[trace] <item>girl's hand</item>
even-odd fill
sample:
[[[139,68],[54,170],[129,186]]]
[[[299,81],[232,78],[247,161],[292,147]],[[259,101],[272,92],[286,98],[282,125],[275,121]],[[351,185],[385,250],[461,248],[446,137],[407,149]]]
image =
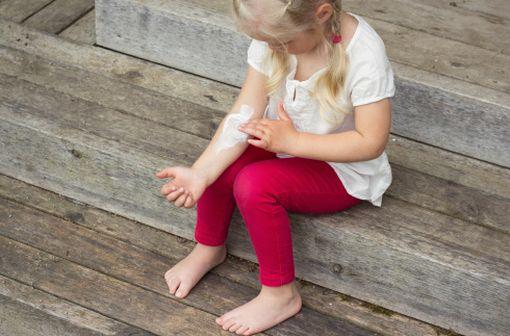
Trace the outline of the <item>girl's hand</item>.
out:
[[[295,128],[290,118],[284,109],[282,101],[278,105],[278,112],[279,120],[261,119],[256,119],[240,125],[239,130],[258,138],[261,140],[252,139],[248,139],[247,142],[253,145],[275,153],[278,152],[288,153],[293,143],[296,143],[299,133]]]
[[[168,167],[156,173],[155,176],[159,178],[172,178],[172,180],[162,186],[161,190],[161,194],[165,195],[168,201],[173,202],[175,201],[175,205],[179,207],[183,206],[187,208],[192,207],[201,196],[207,186],[207,178],[194,169],[180,166],[174,166],[172,167]]]

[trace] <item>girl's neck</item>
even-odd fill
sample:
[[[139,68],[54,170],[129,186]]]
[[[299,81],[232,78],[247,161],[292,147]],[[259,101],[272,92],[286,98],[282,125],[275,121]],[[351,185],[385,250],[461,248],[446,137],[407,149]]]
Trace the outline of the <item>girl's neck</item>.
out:
[[[342,41],[341,43],[347,46],[351,40],[357,27],[357,20],[349,14],[343,11],[341,11],[340,17]],[[312,62],[315,60],[327,59],[327,50],[326,46],[322,41],[321,37],[319,37],[323,35],[318,35],[316,45],[313,49],[306,53],[300,54],[296,56],[299,60],[302,60],[306,62]],[[322,30],[319,34],[323,34]],[[326,38],[330,38],[329,36]]]

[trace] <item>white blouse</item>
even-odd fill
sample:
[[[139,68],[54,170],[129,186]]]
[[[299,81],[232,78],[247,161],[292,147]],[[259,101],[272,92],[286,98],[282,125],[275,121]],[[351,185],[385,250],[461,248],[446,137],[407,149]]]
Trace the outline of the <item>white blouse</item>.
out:
[[[338,133],[355,129],[354,116],[354,107],[378,101],[384,98],[394,96],[395,92],[393,73],[391,66],[386,54],[384,43],[376,31],[361,16],[347,12],[358,20],[358,25],[354,34],[346,49],[350,61],[343,93],[339,97],[339,101],[343,102],[351,111],[339,126],[331,125],[320,117],[318,104],[309,97],[309,93],[312,89],[316,79],[326,68],[322,68],[305,81],[299,81],[294,79],[297,67],[297,57],[290,53],[291,70],[278,93],[270,97],[264,116],[270,119],[278,119],[277,112],[278,101],[283,98],[286,111],[298,131],[319,134]],[[382,202],[382,196],[392,181],[392,173],[385,150],[379,157],[371,160],[355,162],[326,162],[332,166],[348,193],[358,198],[370,201],[374,205],[380,207]],[[254,68],[268,77],[271,72],[270,65],[264,65],[263,58],[269,48],[266,42],[252,39],[247,54],[247,61]],[[292,156],[285,153],[275,153],[278,158],[287,158]],[[293,101],[294,89],[296,94]]]

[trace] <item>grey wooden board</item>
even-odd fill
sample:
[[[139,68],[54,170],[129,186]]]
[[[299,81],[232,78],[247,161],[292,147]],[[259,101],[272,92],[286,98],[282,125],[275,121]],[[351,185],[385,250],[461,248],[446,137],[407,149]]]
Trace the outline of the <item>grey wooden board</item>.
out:
[[[100,336],[100,333],[73,325],[67,321],[59,319],[26,305],[4,296],[0,294],[0,335],[31,336],[46,336],[51,335],[74,336]]]
[[[60,37],[66,38],[76,42],[92,45],[96,42],[95,35],[95,10],[93,9],[90,11],[74,23],[59,34]]]
[[[510,39],[503,36],[510,37],[510,20],[500,17],[483,15],[460,7],[451,6],[452,1],[439,0],[433,1],[395,0],[346,0],[342,2],[346,9],[381,21],[390,22],[397,25],[410,28],[414,30],[421,31],[450,40],[459,41],[469,45],[510,55]],[[501,13],[510,11],[509,1],[501,2]],[[491,1],[479,2],[480,7],[488,8]],[[460,4],[464,1],[456,1]]]
[[[218,316],[255,298],[258,293],[250,287],[210,274],[193,287],[193,293],[189,293],[185,300],[181,300],[168,293],[168,287],[163,277],[164,272],[176,263],[176,260],[168,260],[160,255],[115,238],[108,234],[103,234],[52,216],[24,205],[0,199],[0,213],[11,215],[10,220],[0,222],[0,235],[23,243],[118,279],[165,296],[169,296],[179,304],[188,305],[191,313],[181,316],[183,321],[195,319],[199,320],[200,314],[196,313],[205,311]],[[315,333],[326,336],[337,336],[340,329],[345,336],[382,336],[343,319],[322,314],[303,306],[296,316],[263,333],[269,335],[282,335],[305,336]],[[208,329],[221,328],[216,324],[212,324]]]
[[[508,198],[510,198],[510,179],[509,172],[492,166],[419,144],[410,145],[404,138],[392,136],[388,148],[388,154],[393,165],[394,181],[387,192],[391,196],[457,217],[510,232]],[[142,90],[130,84],[124,84],[115,79],[86,72],[75,67],[65,66],[19,51],[0,47],[0,73],[5,73],[62,92],[115,109],[119,108],[134,115],[152,120],[182,131],[202,137],[206,135],[209,139],[223,116],[223,112],[195,105],[191,106],[182,103],[184,99],[195,101],[201,96],[204,85],[203,81],[194,85],[190,75],[182,85],[188,91],[181,93],[167,90],[163,91],[167,96],[155,94],[153,90]],[[17,96],[29,103],[35,91],[15,91],[30,87],[5,79],[4,96]],[[131,82],[138,83],[139,79],[147,76],[147,70],[136,70]],[[229,102],[232,95],[215,95]],[[440,175],[433,179],[433,174],[444,170],[445,177]],[[62,55],[52,60],[64,61],[66,55]],[[163,148],[167,138],[162,136],[160,143]],[[173,106],[174,114],[168,114],[168,106]],[[70,111],[74,109],[76,103],[70,102]],[[135,145],[141,144],[137,138],[131,142]],[[229,87],[223,85],[224,91],[231,91]],[[456,183],[445,183],[445,179]],[[197,157],[199,153],[188,154]],[[134,64],[126,64],[131,69]],[[178,99],[170,98],[178,95]],[[131,97],[128,101],[124,97]],[[56,106],[61,106],[59,101]]]
[[[56,0],[24,21],[23,24],[36,29],[56,34],[63,30],[84,14],[94,7],[94,0]]]
[[[452,6],[472,11],[478,14],[483,15],[489,20],[497,21],[503,19],[510,19],[510,3],[506,0],[490,0],[486,1],[470,0],[464,0],[460,1],[448,1],[449,4],[456,3]],[[422,2],[424,2],[430,5],[438,7],[444,6],[447,1],[441,0],[427,0]]]
[[[117,335],[122,336],[127,335],[150,336],[154,334],[115,320],[66,300],[37,289],[32,286],[24,284],[4,276],[0,275],[0,297],[7,297],[28,307],[33,308],[29,311],[38,311],[52,316],[47,319],[51,322],[57,319],[65,320],[78,328],[88,329],[95,335]],[[43,336],[64,335],[64,333],[47,333]],[[43,327],[45,327],[48,321],[42,321]],[[15,333],[7,333],[4,335],[19,335]],[[56,325],[64,325],[60,321]],[[2,328],[2,323],[0,323],[0,328]],[[10,323],[15,321],[7,321]]]
[[[0,17],[16,22],[21,22],[26,19],[33,14],[40,10],[53,1],[54,0],[32,0],[28,1],[24,0],[5,0],[0,3]]]
[[[506,307],[510,295],[508,279],[510,275],[508,235],[474,225],[388,198],[384,208],[376,209],[366,204],[342,213],[317,217],[291,214],[296,255],[296,274],[307,280],[422,320],[470,335],[504,335],[510,321]],[[38,110],[18,104],[3,102],[0,107],[1,139],[4,151],[0,153],[0,171],[17,178],[189,239],[193,239],[194,213],[191,209],[172,208],[170,217],[168,202],[159,195],[160,181],[156,181],[152,174],[161,167],[182,163],[182,158],[175,161],[171,155],[164,157],[108,139],[59,123],[59,119],[45,117],[42,104]],[[229,240],[238,247],[236,255],[249,260],[257,261],[250,247],[249,238],[240,223],[240,215],[235,214]],[[130,122],[128,115],[124,115],[124,122],[133,126],[128,132],[143,130],[154,132],[154,128]],[[181,133],[179,147],[193,146],[198,141]]]
[[[178,1],[165,3],[165,6],[155,7],[154,1],[142,6],[134,1],[97,1],[96,38],[99,45],[154,61],[229,84],[240,86],[246,73],[246,55],[249,39],[235,31],[222,8],[190,7]],[[416,74],[408,75],[409,67],[403,72],[395,71],[397,93],[394,99],[394,107],[392,133],[510,168],[510,157],[506,150],[510,145],[509,123],[510,105],[497,100],[486,103],[487,96],[477,93],[469,97],[454,91],[449,83],[443,87],[440,82],[426,82],[426,77],[415,80]],[[487,64],[477,70],[477,76],[483,79],[490,78],[507,85],[507,75],[502,74],[500,79],[494,74],[505,70],[510,64],[510,56],[498,54],[484,55],[479,54],[492,52],[468,50],[453,41],[449,48],[461,52],[458,56],[470,71],[460,70],[460,79],[476,68],[475,64],[466,63],[468,57],[472,57],[476,64]],[[438,64],[429,53],[418,48],[404,48],[406,52],[416,50],[420,55],[410,55],[410,59],[424,58],[424,62]],[[491,58],[492,62],[479,62],[480,58]],[[434,45],[438,47],[445,45],[435,40]],[[414,36],[409,41],[421,41]],[[433,35],[427,35],[427,39],[434,39]],[[212,0],[209,5],[219,3]],[[390,50],[403,50],[389,47]],[[395,29],[404,29],[395,25]],[[494,66],[493,70],[485,68]]]
[[[105,211],[55,193],[0,174],[0,197],[14,201],[93,230],[99,233],[105,234],[163,256],[176,263],[191,252],[196,242],[177,236]],[[353,323],[387,336],[406,336],[411,335],[436,336],[445,334],[437,327],[399,314],[329,289],[308,282],[297,278],[297,282],[304,306],[334,318],[347,319]],[[119,330],[119,326],[112,325],[97,316],[91,316],[85,311],[75,310],[79,307],[65,306],[62,302],[54,303],[50,298],[37,296],[39,293],[29,287],[26,292],[13,284],[3,282],[0,276],[0,293],[21,300],[25,303],[44,302],[44,306],[55,315],[66,310],[73,318],[74,323],[82,322],[81,316],[89,326],[93,324],[101,330]],[[258,272],[256,264],[229,254],[224,262],[211,270],[211,273],[255,289],[259,289]],[[228,246],[229,252],[232,247]]]

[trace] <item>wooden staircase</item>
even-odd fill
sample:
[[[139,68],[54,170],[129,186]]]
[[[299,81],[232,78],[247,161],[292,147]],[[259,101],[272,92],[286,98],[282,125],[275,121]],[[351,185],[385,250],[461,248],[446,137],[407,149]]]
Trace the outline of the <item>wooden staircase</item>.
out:
[[[123,330],[119,335],[135,332],[162,335],[218,334],[212,319],[257,293],[257,261],[238,209],[234,213],[228,239],[229,262],[213,270],[183,304],[167,295],[161,274],[193,248],[194,210],[172,207],[159,193],[161,182],[152,175],[168,165],[191,165],[203,150],[237,96],[244,71],[247,39],[231,28],[225,1],[123,1],[96,1],[96,8],[77,22],[89,29],[46,31],[0,18],[0,187],[1,194],[0,261],[2,316],[20,316],[35,309],[55,328],[69,308],[83,312],[66,320],[86,330]],[[272,335],[401,335],[505,335],[510,328],[510,258],[508,121],[509,87],[504,71],[510,64],[507,45],[496,51],[486,41],[463,40],[455,24],[437,20],[445,26],[434,35],[419,30],[427,21],[415,21],[417,29],[405,28],[406,22],[394,22],[397,16],[384,1],[344,2],[347,9],[374,18],[369,22],[383,33],[398,78],[393,127],[387,151],[395,178],[379,209],[367,203],[334,215],[309,216],[290,212],[295,247],[296,275],[300,278],[306,310],[265,334]],[[432,55],[396,45],[421,41],[437,46],[435,52],[444,51],[435,68],[426,66]],[[467,19],[457,13],[470,13],[474,9],[461,7],[447,11],[457,24]],[[118,294],[135,297],[139,310],[126,309],[124,299],[113,300]],[[479,57],[491,57],[494,63],[469,61],[475,51]],[[36,298],[69,305],[37,306]],[[464,70],[451,64],[465,51]],[[91,45],[90,26],[96,23],[97,45]],[[497,31],[509,34],[508,18],[504,18]],[[481,23],[498,13],[471,15]],[[195,47],[200,47],[206,59],[194,60]],[[166,324],[165,315],[177,318],[175,324]],[[488,33],[496,27],[486,23],[482,32]],[[39,265],[26,271],[18,265]],[[96,317],[97,329],[89,322]],[[200,35],[203,41],[190,39]]]
[[[510,64],[510,44],[506,41],[496,45],[488,41],[497,33],[510,38],[508,19],[490,20],[476,12],[451,7],[424,5],[408,1],[345,1],[343,5],[350,10],[371,17],[369,21],[384,39],[396,74],[397,93],[394,99],[394,117],[388,154],[393,168],[394,181],[380,210],[367,204],[344,213],[321,217],[293,216],[293,236],[296,240],[297,275],[312,282],[437,325],[452,328],[468,335],[505,335],[510,329],[510,238],[509,208],[510,127],[510,87],[507,70]],[[235,30],[229,1],[215,0],[176,1],[98,0],[96,21],[97,43],[106,47],[239,87],[246,73],[246,52],[250,39]],[[462,33],[461,28],[476,25],[477,36]],[[255,262],[254,255],[239,254]],[[431,29],[433,33],[419,31]]]

